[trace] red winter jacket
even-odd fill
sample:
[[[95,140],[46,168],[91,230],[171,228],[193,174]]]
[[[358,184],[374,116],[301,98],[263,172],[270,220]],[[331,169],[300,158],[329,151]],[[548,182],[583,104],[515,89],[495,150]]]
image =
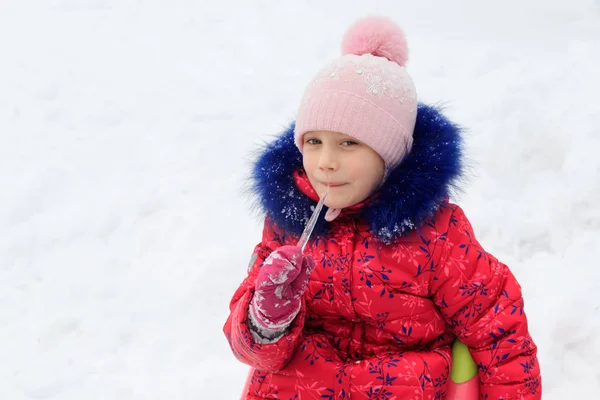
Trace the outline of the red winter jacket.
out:
[[[343,213],[333,222],[321,227],[317,237],[305,249],[318,261],[305,295],[301,311],[284,337],[274,344],[257,344],[247,327],[248,309],[254,290],[255,279],[265,258],[275,249],[283,245],[296,243],[301,224],[288,224],[293,218],[282,207],[297,210],[300,206],[275,193],[262,192],[269,214],[265,222],[262,241],[255,249],[256,258],[250,266],[248,276],[234,294],[224,330],[233,352],[239,360],[253,367],[243,399],[444,399],[451,367],[450,345],[457,337],[469,347],[473,358],[479,366],[481,399],[541,399],[541,381],[535,346],[528,332],[520,286],[508,268],[480,246],[466,217],[459,207],[439,198],[434,211],[417,222],[418,207],[411,206],[404,193],[398,192],[397,177],[390,176],[386,185],[396,186],[391,197],[383,189],[372,202]],[[297,175],[285,189],[294,199],[310,199],[313,205],[317,198],[302,174]],[[398,215],[380,205],[392,202],[397,205],[398,195],[414,217],[398,219]],[[413,152],[426,145],[425,135],[416,128]],[[387,218],[378,220],[376,212],[386,211]],[[290,157],[278,154],[283,166]],[[285,143],[280,148],[292,151]],[[310,208],[300,220],[304,222]],[[282,216],[273,213],[279,208]],[[288,167],[298,168],[297,162]]]

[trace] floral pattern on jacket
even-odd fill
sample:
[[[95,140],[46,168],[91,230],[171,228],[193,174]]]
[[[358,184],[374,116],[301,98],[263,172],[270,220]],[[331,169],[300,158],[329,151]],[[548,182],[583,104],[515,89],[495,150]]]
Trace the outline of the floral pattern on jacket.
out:
[[[236,358],[255,368],[245,398],[284,399],[296,398],[351,399],[443,399],[450,370],[450,345],[456,336],[470,347],[473,358],[480,367],[481,392],[484,399],[538,399],[541,391],[536,347],[528,333],[520,287],[508,268],[480,246],[465,215],[459,207],[448,203],[428,222],[393,246],[384,245],[371,235],[368,227],[357,223],[354,217],[343,217],[336,225],[330,237],[312,244],[306,251],[317,259],[318,265],[313,272],[302,310],[287,335],[276,344],[260,345],[253,341],[246,324],[248,305],[252,295],[254,280],[262,262],[270,252],[281,245],[294,243],[297,237],[287,236],[267,220],[262,243],[255,248],[257,258],[248,277],[239,288],[230,304],[232,312],[225,329]]]

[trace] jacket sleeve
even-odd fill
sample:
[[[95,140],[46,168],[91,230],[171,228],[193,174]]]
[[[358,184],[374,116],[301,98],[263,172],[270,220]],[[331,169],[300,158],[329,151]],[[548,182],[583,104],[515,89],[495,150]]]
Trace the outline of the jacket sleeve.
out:
[[[431,289],[434,300],[457,337],[468,346],[471,354],[479,369],[481,398],[492,399],[524,399],[528,400],[541,399],[541,381],[539,364],[536,356],[537,348],[529,334],[520,285],[507,266],[485,251],[476,240],[471,226],[463,212],[458,206],[451,205],[452,212],[447,232],[439,236],[446,242],[431,282]]]
[[[305,306],[303,298],[300,311],[283,337],[274,343],[266,344],[256,342],[248,327],[248,310],[254,291],[256,278],[264,261],[272,251],[284,244],[285,240],[283,232],[278,231],[277,227],[266,218],[264,226],[262,241],[255,248],[248,269],[248,275],[241,284],[234,294],[229,306],[230,314],[223,329],[233,353],[238,360],[254,368],[265,371],[278,371],[285,367],[295,352],[301,342],[305,316]]]

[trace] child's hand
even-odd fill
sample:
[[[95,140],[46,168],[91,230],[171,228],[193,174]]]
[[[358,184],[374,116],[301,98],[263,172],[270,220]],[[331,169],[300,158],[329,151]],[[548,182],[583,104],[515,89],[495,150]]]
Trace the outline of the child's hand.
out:
[[[310,275],[315,266],[315,260],[310,256],[303,256],[300,247],[287,245],[279,248],[271,253],[264,263],[257,277],[254,296],[251,305],[251,310],[256,321],[266,328],[271,329],[279,329],[288,325],[296,316],[300,308],[302,296],[307,286]]]

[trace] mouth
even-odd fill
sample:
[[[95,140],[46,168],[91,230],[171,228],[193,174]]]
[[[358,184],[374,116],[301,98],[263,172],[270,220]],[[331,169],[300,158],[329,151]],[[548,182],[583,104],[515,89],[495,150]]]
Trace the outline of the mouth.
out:
[[[323,185],[328,186],[331,188],[339,187],[345,185],[345,183],[329,182],[324,182]]]

